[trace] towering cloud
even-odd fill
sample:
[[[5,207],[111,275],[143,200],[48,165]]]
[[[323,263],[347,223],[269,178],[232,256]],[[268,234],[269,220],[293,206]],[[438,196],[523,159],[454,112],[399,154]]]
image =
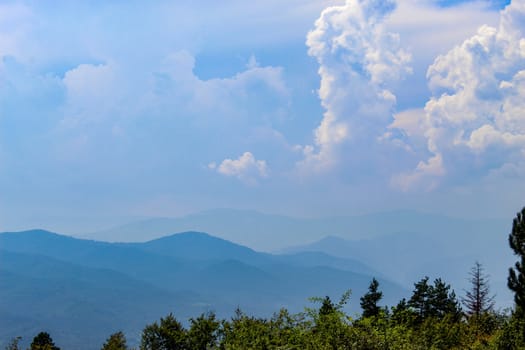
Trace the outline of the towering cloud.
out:
[[[309,54],[318,60],[321,80],[319,95],[325,111],[322,122],[315,131],[315,146],[304,146],[305,158],[300,165],[307,168],[324,169],[329,168],[345,157],[341,153],[350,146],[354,152],[360,147],[369,147],[378,141],[391,119],[396,99],[389,86],[411,70],[408,66],[410,55],[400,48],[398,35],[385,31],[383,25],[384,20],[395,8],[394,1],[362,0],[347,0],[344,5],[329,7],[323,11],[314,28],[307,36],[307,44],[309,48]]]
[[[407,144],[417,144],[416,139],[424,139],[424,145],[420,150],[421,154],[429,154],[412,172],[403,174],[395,178],[395,183],[404,188],[416,186],[431,186],[441,181],[444,175],[451,181],[480,178],[503,169],[507,172],[518,171],[525,163],[525,0],[515,0],[502,11],[499,26],[495,28],[483,25],[476,34],[444,55],[437,57],[428,70],[427,76],[432,95],[421,113],[406,113],[398,115],[391,128],[402,130],[407,136]]]

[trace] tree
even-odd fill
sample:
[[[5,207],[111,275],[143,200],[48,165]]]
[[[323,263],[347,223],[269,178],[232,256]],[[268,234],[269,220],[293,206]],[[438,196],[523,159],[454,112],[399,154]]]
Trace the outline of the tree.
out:
[[[509,244],[515,255],[516,255],[520,258],[515,264],[514,268],[509,268],[508,286],[514,293],[514,299],[516,307],[516,311],[523,316],[525,313],[525,206],[520,213],[519,211],[513,221],[512,231],[509,236]]]
[[[451,286],[439,278],[434,281],[434,285],[430,289],[430,315],[437,317],[442,318],[447,315],[451,316],[457,320],[460,318],[462,310],[459,302],[457,299],[455,292],[450,290]]]
[[[152,324],[145,327],[142,334],[140,349],[143,350],[186,350],[186,332],[181,323],[177,321],[175,317],[171,313],[164,318],[161,318],[160,323],[155,322]]]
[[[190,327],[188,331],[188,349],[203,350],[212,349],[217,347],[218,343],[220,327],[220,322],[216,320],[216,315],[211,312],[206,314],[202,314],[195,319],[193,318],[190,319]]]
[[[102,350],[127,350],[127,344],[126,339],[123,333],[124,332],[119,331],[119,332],[111,334],[110,336],[103,345],[101,349]]]
[[[270,349],[270,341],[269,322],[263,318],[250,317],[245,314],[237,307],[231,321],[225,321],[223,324],[224,337],[222,340],[220,348],[223,349]]]
[[[374,277],[368,288],[368,292],[360,298],[360,305],[363,311],[362,315],[365,319],[365,317],[371,317],[379,315],[380,309],[378,303],[381,299],[383,295],[381,291],[378,291],[379,283]]]
[[[333,303],[327,295],[324,299],[318,298],[312,298],[309,300],[322,303],[317,314],[309,312],[313,319],[311,331],[310,347],[305,347],[312,349],[342,349],[351,341],[348,339],[349,319],[343,309],[350,297],[351,291],[347,290],[341,297],[338,303]]]
[[[430,297],[430,289],[431,287],[428,283],[429,277],[427,276],[414,284],[414,290],[412,296],[408,302],[408,306],[414,310],[418,316],[419,320],[423,319],[429,315],[429,311],[430,305],[429,301]]]
[[[324,316],[332,314],[336,311],[335,305],[334,305],[329,296],[324,296],[326,297],[322,300],[322,304],[319,310],[319,314],[320,316]]]
[[[30,350],[60,350],[60,348],[56,346],[55,345],[49,333],[45,332],[41,332],[35,336],[31,344],[30,345]]]
[[[470,276],[469,281],[471,285],[470,289],[466,291],[466,295],[462,298],[462,302],[466,309],[466,314],[471,317],[479,318],[484,314],[493,310],[495,296],[491,295],[488,281],[488,277],[483,271],[483,267],[480,263],[476,261],[469,274]]]
[[[420,322],[429,317],[433,317],[442,318],[447,315],[453,316],[454,319],[459,319],[461,312],[461,308],[454,291],[450,291],[451,287],[439,278],[434,281],[434,285],[430,285],[428,282],[429,279],[427,275],[426,277],[414,284],[415,288],[412,296],[408,302],[408,306],[416,312],[418,321]]]

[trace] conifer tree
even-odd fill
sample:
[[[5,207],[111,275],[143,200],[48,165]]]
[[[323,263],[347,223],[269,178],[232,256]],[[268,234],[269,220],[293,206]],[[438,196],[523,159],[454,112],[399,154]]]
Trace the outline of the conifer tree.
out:
[[[101,349],[102,350],[126,350],[128,349],[126,339],[123,333],[123,332],[120,331],[115,333],[110,335],[110,336],[103,345]]]
[[[458,320],[461,314],[461,308],[454,292],[449,285],[444,282],[438,277],[434,282],[434,286],[428,283],[430,277],[426,276],[418,282],[414,284],[414,290],[412,296],[408,302],[408,306],[414,310],[417,316],[418,321],[422,321],[428,317],[434,317],[441,318],[449,314]]]
[[[45,332],[41,332],[35,336],[31,344],[30,345],[30,350],[60,350],[60,348],[56,346],[55,345],[49,333]]]
[[[362,315],[364,318],[369,317],[377,316],[379,314],[380,308],[378,305],[378,303],[381,299],[383,295],[381,291],[378,291],[379,283],[374,277],[368,288],[368,292],[360,298],[360,305],[363,311]]]
[[[335,306],[328,295],[322,300],[322,304],[319,310],[319,315],[322,316],[333,314],[336,310]]]
[[[515,264],[514,268],[509,268],[508,286],[514,293],[514,299],[516,307],[516,311],[524,317],[525,311],[525,206],[520,213],[519,211],[513,221],[512,231],[509,236],[509,244],[515,255],[516,255],[520,258]]]
[[[414,310],[418,317],[420,321],[429,315],[430,304],[429,301],[431,293],[431,287],[428,282],[429,278],[430,277],[426,276],[422,279],[414,284],[414,290],[412,295],[408,302],[408,306]]]
[[[495,296],[491,295],[488,281],[488,277],[483,271],[483,267],[480,263],[476,261],[469,274],[470,276],[469,281],[471,285],[470,289],[466,291],[465,297],[461,298],[462,302],[466,309],[467,316],[479,318],[482,315],[493,310]]]

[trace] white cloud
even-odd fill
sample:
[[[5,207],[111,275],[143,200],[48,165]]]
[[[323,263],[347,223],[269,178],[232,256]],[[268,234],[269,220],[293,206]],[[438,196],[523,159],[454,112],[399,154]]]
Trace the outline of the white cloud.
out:
[[[203,80],[194,74],[195,59],[188,51],[178,51],[165,58],[161,66],[151,72],[150,81],[145,83],[151,85],[147,110],[163,108],[168,113],[185,111],[200,121],[198,123],[206,122],[207,127],[216,123],[238,122],[244,118],[256,123],[254,116],[260,113],[260,105],[264,103],[264,99],[274,99],[282,102],[287,100],[289,95],[288,89],[284,81],[283,71],[281,67],[261,66],[252,63],[256,61],[255,57],[251,58],[246,69],[229,78],[218,78]]]
[[[195,58],[185,50],[175,52],[160,60],[138,70],[128,61],[112,61],[96,64],[81,64],[67,71],[61,81],[65,92],[65,101],[60,107],[61,121],[55,129],[55,144],[63,159],[71,159],[67,155],[70,149],[77,153],[79,149],[61,145],[79,144],[77,139],[83,139],[81,145],[90,153],[94,154],[108,148],[113,141],[131,134],[142,133],[141,142],[149,140],[154,144],[158,136],[149,133],[148,128],[163,124],[163,129],[175,132],[186,130],[183,136],[171,138],[165,147],[184,148],[188,142],[199,142],[219,153],[215,146],[218,141],[222,146],[242,144],[242,138],[258,128],[281,118],[281,113],[289,98],[289,91],[284,81],[283,68],[256,64],[256,58],[252,57],[244,70],[228,78],[200,79],[194,72]],[[143,125],[139,130],[135,125]]]
[[[385,31],[383,24],[384,20],[393,10],[395,6],[394,1],[354,0],[347,0],[344,5],[327,7],[315,23],[315,28],[306,36],[310,55],[316,58],[319,64],[319,73],[321,80],[319,95],[322,105],[326,111],[320,124],[315,131],[315,147],[309,145],[304,147],[305,160],[300,163],[300,167],[311,169],[329,169],[342,160],[343,145],[352,143],[355,148],[345,154],[351,154],[366,143],[375,143],[391,120],[393,110],[397,99],[390,89],[391,84],[403,78],[409,71],[410,54],[400,48],[400,40],[397,34]]]
[[[115,68],[108,64],[92,65],[94,64],[80,64],[75,68],[66,72],[63,81],[66,89],[67,99],[67,103],[65,107],[65,117],[63,122],[67,124],[73,124],[108,118],[107,116],[111,109],[117,109],[123,106],[120,95],[122,88],[120,88]]]
[[[397,176],[397,181],[405,187],[425,185],[434,186],[437,181],[447,173],[451,180],[486,176],[493,170],[503,167],[510,163],[524,163],[525,137],[525,55],[525,0],[515,0],[501,12],[500,24],[497,28],[486,26],[481,26],[476,34],[445,54],[436,58],[433,64],[429,67],[427,75],[432,95],[420,116],[412,115],[409,119],[402,115],[397,116],[391,127],[406,131],[409,143],[412,136],[426,139],[426,147],[421,150],[421,155],[428,152],[428,158],[420,163],[414,172]]]
[[[481,25],[496,25],[498,20],[498,13],[494,10],[492,1],[466,1],[462,3],[446,7],[438,6],[436,1],[428,0],[404,0],[397,2],[397,8],[385,21],[386,27],[390,30],[400,33],[404,46],[409,48],[413,54],[414,64],[425,64],[424,69],[434,60],[437,55],[444,53],[452,47],[459,44],[467,37],[472,36]]]
[[[207,166],[223,175],[230,177],[235,177],[244,182],[251,185],[257,184],[257,180],[260,178],[264,178],[268,176],[268,169],[266,161],[262,160],[257,160],[251,152],[245,152],[237,159],[224,159],[218,166],[214,161]]]

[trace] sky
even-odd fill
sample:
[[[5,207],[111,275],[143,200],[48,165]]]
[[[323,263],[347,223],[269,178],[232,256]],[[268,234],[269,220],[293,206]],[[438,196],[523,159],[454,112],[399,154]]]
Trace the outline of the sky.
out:
[[[300,0],[247,2],[238,0],[212,1],[59,1],[51,3],[36,1],[0,1],[0,231],[40,227],[70,232],[85,232],[144,217],[174,217],[214,208],[235,208],[302,217],[320,217],[408,209],[464,217],[512,217],[525,203],[525,0],[500,1],[404,0]]]

